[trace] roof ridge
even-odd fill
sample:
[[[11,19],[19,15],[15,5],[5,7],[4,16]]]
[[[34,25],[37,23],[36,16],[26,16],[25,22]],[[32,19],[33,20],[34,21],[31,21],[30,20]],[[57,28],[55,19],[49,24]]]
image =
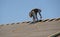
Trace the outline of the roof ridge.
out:
[[[52,19],[47,19],[36,21],[37,22],[48,22],[55,21],[59,21],[60,19],[60,18],[54,18]],[[26,22],[20,22],[8,24],[1,24],[0,26],[9,25],[11,25],[23,23],[30,23],[32,21],[26,21],[28,22],[24,21]]]

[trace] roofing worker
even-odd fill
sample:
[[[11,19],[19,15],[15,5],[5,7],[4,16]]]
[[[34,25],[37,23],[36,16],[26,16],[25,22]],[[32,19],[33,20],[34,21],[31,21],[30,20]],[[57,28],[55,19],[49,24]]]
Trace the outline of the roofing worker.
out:
[[[41,10],[37,8],[33,9],[32,9],[29,14],[29,15],[32,19],[33,16],[33,22],[39,21],[38,20],[37,13],[39,13],[40,17],[40,19],[42,19],[41,12]]]

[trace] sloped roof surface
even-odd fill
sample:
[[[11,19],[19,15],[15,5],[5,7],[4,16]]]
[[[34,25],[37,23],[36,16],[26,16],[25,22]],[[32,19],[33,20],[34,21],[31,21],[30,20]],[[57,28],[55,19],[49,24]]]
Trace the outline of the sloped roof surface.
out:
[[[48,37],[50,35],[60,31],[60,18],[55,18],[57,19],[53,18],[55,19],[48,19],[41,21],[38,22],[34,24],[30,24],[30,21],[26,22],[19,23],[21,22],[8,24],[3,25],[5,24],[0,25],[0,37]]]

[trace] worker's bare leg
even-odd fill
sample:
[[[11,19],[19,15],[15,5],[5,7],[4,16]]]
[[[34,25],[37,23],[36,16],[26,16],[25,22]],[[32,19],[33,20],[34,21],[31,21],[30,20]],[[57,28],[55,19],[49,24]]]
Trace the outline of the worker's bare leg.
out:
[[[36,21],[38,21],[38,18],[36,14]]]
[[[33,22],[36,22],[36,14],[34,12],[33,17]]]

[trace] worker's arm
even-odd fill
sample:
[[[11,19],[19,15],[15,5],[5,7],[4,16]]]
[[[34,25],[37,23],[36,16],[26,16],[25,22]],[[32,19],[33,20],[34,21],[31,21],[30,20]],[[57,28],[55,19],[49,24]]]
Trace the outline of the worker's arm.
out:
[[[41,20],[42,18],[42,16],[40,12],[39,13]]]
[[[39,8],[39,14],[41,19],[42,19],[41,10]]]

